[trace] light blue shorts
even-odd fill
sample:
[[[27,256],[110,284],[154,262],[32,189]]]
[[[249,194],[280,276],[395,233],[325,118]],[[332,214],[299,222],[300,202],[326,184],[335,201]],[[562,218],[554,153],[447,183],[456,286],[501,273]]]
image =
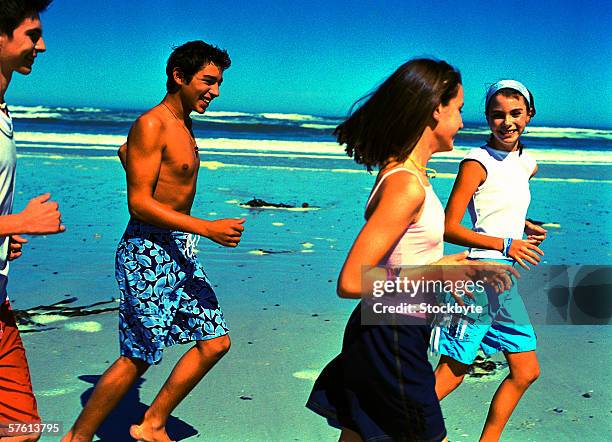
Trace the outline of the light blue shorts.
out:
[[[513,353],[531,351],[536,349],[536,336],[524,304],[517,289],[515,278],[513,276],[513,285],[510,290],[497,295],[490,286],[484,291],[473,293],[475,300],[466,299],[466,306],[470,303],[483,306],[484,312],[476,317],[467,318],[454,316],[449,325],[441,326],[436,326],[432,332],[432,347],[434,351],[468,365],[473,363],[480,348],[487,357],[499,351]],[[513,261],[503,260],[481,259],[485,261],[495,261],[511,265]]]

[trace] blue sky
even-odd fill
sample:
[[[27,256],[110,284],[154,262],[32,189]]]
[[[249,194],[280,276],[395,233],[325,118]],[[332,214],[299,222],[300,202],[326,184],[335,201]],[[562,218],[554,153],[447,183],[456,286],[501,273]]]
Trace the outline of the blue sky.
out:
[[[42,17],[48,51],[40,56],[29,79],[16,75],[6,97],[12,104],[147,108],[159,102],[164,95],[165,63],[172,46],[199,38],[227,49],[234,63],[226,73],[220,96],[211,106],[211,110],[301,113],[342,116],[356,99],[368,92],[403,62],[415,56],[434,56],[455,65],[462,71],[466,102],[463,115],[467,121],[481,121],[486,85],[504,77],[522,80],[534,93],[537,109],[536,124],[591,127],[597,126],[612,127],[612,3],[597,1],[418,1],[251,1],[219,2],[158,0],[85,2],[77,0],[56,0]]]

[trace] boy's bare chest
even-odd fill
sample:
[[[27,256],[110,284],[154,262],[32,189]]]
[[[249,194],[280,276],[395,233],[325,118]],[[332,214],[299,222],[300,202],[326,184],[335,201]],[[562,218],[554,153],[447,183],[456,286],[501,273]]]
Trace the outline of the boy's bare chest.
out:
[[[200,163],[199,155],[196,149],[190,143],[180,142],[181,143],[176,142],[167,144],[162,160],[162,168],[161,172],[180,178],[188,180],[196,177]]]

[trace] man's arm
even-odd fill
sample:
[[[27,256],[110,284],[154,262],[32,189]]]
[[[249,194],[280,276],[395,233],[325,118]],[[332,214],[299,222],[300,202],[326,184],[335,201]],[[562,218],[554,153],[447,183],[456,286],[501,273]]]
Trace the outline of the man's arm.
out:
[[[228,219],[209,221],[190,216],[177,211],[165,205],[154,199],[154,192],[160,172],[164,143],[163,133],[164,129],[163,124],[159,119],[151,115],[143,115],[133,125],[129,135],[124,165],[126,170],[129,213],[136,219],[165,228],[198,234],[206,237],[224,246],[235,247],[240,240],[244,220]]]

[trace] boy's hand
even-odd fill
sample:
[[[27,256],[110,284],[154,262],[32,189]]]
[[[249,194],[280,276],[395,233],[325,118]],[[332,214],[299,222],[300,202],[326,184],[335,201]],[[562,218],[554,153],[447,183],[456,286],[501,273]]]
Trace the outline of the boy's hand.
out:
[[[524,231],[527,236],[527,240],[532,240],[536,246],[540,245],[546,238],[547,230],[542,227],[527,220],[526,219]]]
[[[28,240],[24,238],[19,235],[11,235],[9,238],[9,243],[8,258],[9,262],[18,258],[22,255],[22,244],[28,243]]]
[[[205,236],[217,243],[226,247],[236,247],[240,241],[242,233],[244,229],[243,223],[245,222],[245,218],[239,219],[232,218],[228,219],[222,219],[209,222]]]
[[[22,232],[26,234],[36,235],[53,234],[65,231],[65,227],[61,222],[61,214],[58,209],[58,202],[49,201],[51,195],[47,193],[31,199],[23,211],[18,214],[21,220],[21,224],[23,227]]]

